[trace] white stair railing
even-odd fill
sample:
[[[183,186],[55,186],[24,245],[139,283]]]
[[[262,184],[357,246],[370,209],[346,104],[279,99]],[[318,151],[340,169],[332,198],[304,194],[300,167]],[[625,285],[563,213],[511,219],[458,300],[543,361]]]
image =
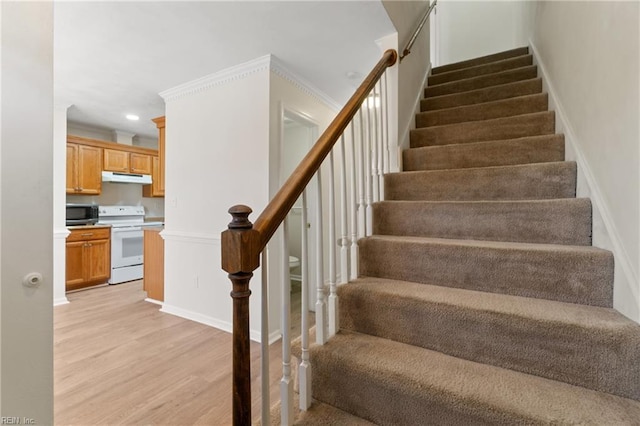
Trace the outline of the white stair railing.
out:
[[[300,410],[307,410],[311,405],[311,367],[309,357],[309,306],[308,249],[308,236],[307,193],[306,189],[302,195],[301,260],[301,362],[299,368],[299,387],[300,391],[299,406]]]
[[[348,209],[349,205],[347,201],[348,197],[348,182],[346,168],[346,148],[345,135],[343,134],[341,138],[340,145],[341,160],[340,163],[340,182],[341,192],[340,207],[341,229],[341,237],[339,242],[340,248],[340,283],[343,284],[349,281],[349,247],[348,224]],[[354,170],[353,163],[351,169]],[[354,128],[350,126],[352,130]]]
[[[294,409],[293,382],[291,367],[291,307],[290,298],[291,292],[288,249],[288,241],[289,237],[287,220],[285,219],[282,223],[283,236],[282,241],[282,253],[284,253],[282,265],[282,272],[283,280],[281,288],[282,292],[281,326],[282,328],[282,361],[283,373],[280,385],[281,397],[281,424],[288,425],[293,422]]]
[[[373,227],[372,214],[374,203],[383,199],[384,174],[390,170],[389,158],[388,93],[385,72],[374,86],[340,136],[340,146],[329,151],[325,169],[318,168],[315,177],[313,220],[309,221],[309,201],[307,188],[302,193],[301,255],[301,318],[300,357],[297,373],[300,410],[307,410],[312,404],[312,369],[310,357],[310,298],[315,288],[315,344],[322,345],[332,336],[339,332],[339,311],[338,286],[358,277],[358,239],[372,234]],[[294,421],[294,378],[292,363],[291,340],[297,336],[291,336],[291,290],[289,252],[289,231],[286,219],[281,224],[283,241],[280,246],[282,253],[281,271],[282,376],[280,384],[281,425],[289,425]],[[269,373],[269,333],[267,269],[268,257],[265,247],[262,256],[262,276],[263,282],[262,315],[262,424],[270,424]],[[310,232],[313,232],[315,256],[310,258]],[[338,238],[336,226],[336,211],[339,215],[340,227]],[[324,235],[325,221],[328,228],[328,237]],[[335,183],[339,181],[339,193],[337,197]],[[315,277],[311,280],[310,271],[315,271]],[[328,206],[327,212],[322,208],[325,202]],[[325,270],[329,274],[325,283]],[[337,171],[335,166],[336,156],[338,163]],[[328,192],[322,191],[326,184]]]

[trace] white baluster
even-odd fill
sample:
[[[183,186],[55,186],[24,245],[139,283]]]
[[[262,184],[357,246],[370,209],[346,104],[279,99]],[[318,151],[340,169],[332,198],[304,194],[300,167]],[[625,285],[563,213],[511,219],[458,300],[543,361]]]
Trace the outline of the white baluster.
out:
[[[340,208],[341,212],[341,223],[340,256],[341,264],[340,283],[346,283],[349,281],[349,254],[348,223],[347,214],[348,216],[347,191],[346,160],[345,134],[343,134],[341,138],[341,204]],[[353,123],[351,123],[351,128],[353,128]]]
[[[290,332],[291,328],[290,313],[290,292],[291,288],[290,284],[289,265],[288,236],[288,229],[286,217],[282,224],[283,235],[282,248],[282,284],[281,288],[282,294],[281,324],[282,332],[282,356],[283,374],[280,385],[281,399],[281,425],[288,425],[292,424],[294,411],[293,400],[293,380],[291,376],[291,339]]]
[[[357,192],[356,171],[357,159],[359,157],[356,151],[355,132],[355,122],[351,122],[351,150],[352,154],[351,177],[351,204],[352,208],[351,213],[351,244],[350,248],[351,258],[351,272],[350,279],[356,279],[358,275],[358,247],[357,243],[358,235],[358,203]]]
[[[333,149],[329,154],[329,244],[329,284],[328,311],[329,329],[328,333],[329,337],[335,335],[338,329],[337,310],[338,301],[336,285],[336,248],[337,242],[335,238],[336,234],[335,213],[335,185],[334,160]]]
[[[376,202],[380,200],[379,176],[378,163],[379,142],[378,117],[376,104],[377,94],[376,85],[370,95],[371,102],[369,102],[369,110],[370,118],[373,114],[373,118],[369,125],[372,136],[371,143],[371,160],[372,172],[373,202]]]
[[[379,152],[378,161],[378,201],[383,200],[384,174],[384,149],[385,143],[384,141],[385,137],[383,129],[385,124],[384,119],[384,114],[382,102],[382,83],[380,80],[377,85],[378,89],[378,95],[379,103],[375,113],[379,118],[379,123],[376,127],[376,134],[379,130],[380,136],[378,139]]]
[[[372,212],[373,190],[372,162],[371,154],[372,138],[372,128],[371,109],[368,107],[367,119],[367,123],[365,127],[368,136],[367,139],[365,155],[366,173],[366,214],[365,216],[366,236],[372,235]]]
[[[301,362],[299,368],[299,393],[300,391],[299,405],[301,410],[307,410],[311,405],[311,365],[309,359],[309,291],[308,268],[308,240],[307,195],[305,189],[302,195],[302,228],[301,233],[302,237],[301,248],[301,321]]]
[[[262,424],[270,424],[270,389],[269,356],[269,315],[268,311],[269,307],[268,302],[268,268],[267,270],[268,260],[267,247],[265,247],[261,256],[261,273],[262,283],[261,288],[262,292],[261,303],[261,393],[261,414]]]
[[[316,343],[323,345],[326,341],[326,326],[325,311],[323,267],[323,239],[322,224],[323,220],[322,211],[322,194],[321,171],[319,168],[317,174],[317,205],[316,236],[317,240],[316,257],[316,287],[317,291],[316,312]]]
[[[388,92],[387,77],[387,73],[385,70],[384,77],[384,99],[383,97],[384,105],[384,113],[385,133],[386,137],[385,150],[384,152],[385,156],[385,165],[384,172],[388,174],[391,170],[390,163],[390,138],[389,127],[388,104]]]
[[[359,190],[358,192],[359,196],[358,211],[359,224],[358,229],[360,232],[359,237],[366,237],[366,215],[365,192],[365,184],[366,180],[365,169],[366,164],[365,159],[365,145],[366,145],[364,133],[364,119],[362,109],[362,105],[358,112],[359,124],[359,136],[358,153],[357,157],[358,161],[359,179],[358,186]]]

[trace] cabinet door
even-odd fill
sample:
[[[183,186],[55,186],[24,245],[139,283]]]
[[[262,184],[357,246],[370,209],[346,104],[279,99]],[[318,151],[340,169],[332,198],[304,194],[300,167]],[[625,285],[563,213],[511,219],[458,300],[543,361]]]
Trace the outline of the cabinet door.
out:
[[[152,158],[150,155],[135,153],[130,153],[130,169],[131,173],[142,174],[152,174]]]
[[[105,171],[122,172],[128,173],[130,169],[129,159],[130,157],[129,152],[117,150],[108,149],[104,149],[104,163],[103,168]]]
[[[84,245],[87,243],[83,241],[74,242],[66,243],[66,290],[71,290],[82,287],[85,281],[84,266]]]
[[[159,190],[160,180],[160,162],[158,156],[152,156],[152,173],[151,171],[152,179],[152,185],[143,185],[143,197],[163,197],[164,193]]]
[[[159,169],[158,176],[159,176],[157,188],[158,196],[164,197],[165,193],[165,133],[164,120],[162,123],[162,127],[159,128]]]
[[[78,150],[79,146],[75,144],[67,144],[66,159],[66,193],[77,193],[79,187],[78,182]]]
[[[86,271],[86,279],[90,282],[104,282],[108,280],[110,276],[110,240],[91,240],[86,243],[85,249]]]
[[[101,186],[102,180],[101,176],[102,154],[102,149],[95,147],[82,145],[78,145],[78,186],[80,187],[80,191],[75,193],[98,195],[101,191]]]

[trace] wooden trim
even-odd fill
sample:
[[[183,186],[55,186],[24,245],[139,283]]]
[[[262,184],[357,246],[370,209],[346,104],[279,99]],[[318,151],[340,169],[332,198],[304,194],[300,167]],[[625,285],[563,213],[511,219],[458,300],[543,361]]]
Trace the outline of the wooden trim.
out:
[[[158,155],[158,150],[149,148],[127,145],[111,142],[71,135],[67,135],[67,143],[73,143],[107,149],[117,150],[150,155]]]
[[[151,120],[156,124],[157,128],[161,128],[166,127],[165,124],[165,116],[160,116],[162,117],[158,117]]]
[[[261,237],[259,252],[264,248],[303,191],[356,113],[364,101],[387,68],[392,66],[396,63],[398,56],[395,50],[391,49],[384,52],[383,56],[322,135],[301,162],[255,222],[253,229],[259,232]]]

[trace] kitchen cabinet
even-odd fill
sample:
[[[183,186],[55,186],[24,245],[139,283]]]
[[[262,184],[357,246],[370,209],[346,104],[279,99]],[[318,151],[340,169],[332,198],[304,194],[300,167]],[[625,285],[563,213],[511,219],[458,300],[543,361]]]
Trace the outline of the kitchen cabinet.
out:
[[[66,194],[80,194],[97,195],[101,193],[101,189],[102,149],[96,147],[71,143],[67,143],[67,159]]]
[[[106,283],[110,277],[111,265],[110,252],[110,235],[111,231],[109,227],[86,226],[74,229],[70,229],[70,234],[67,238],[66,245],[66,291],[73,290],[93,285]]]
[[[159,301],[164,301],[164,239],[158,234],[164,228],[148,228],[144,229],[144,237],[143,256],[144,260],[143,273],[143,288],[147,293],[147,298]]]
[[[104,157],[103,170],[107,171],[127,173],[144,174],[152,174],[152,159],[151,155],[136,153],[122,150],[112,149],[104,149]]]
[[[143,197],[164,197],[165,193],[165,116],[153,119],[158,129],[158,157],[152,158],[152,184],[143,186]]]

